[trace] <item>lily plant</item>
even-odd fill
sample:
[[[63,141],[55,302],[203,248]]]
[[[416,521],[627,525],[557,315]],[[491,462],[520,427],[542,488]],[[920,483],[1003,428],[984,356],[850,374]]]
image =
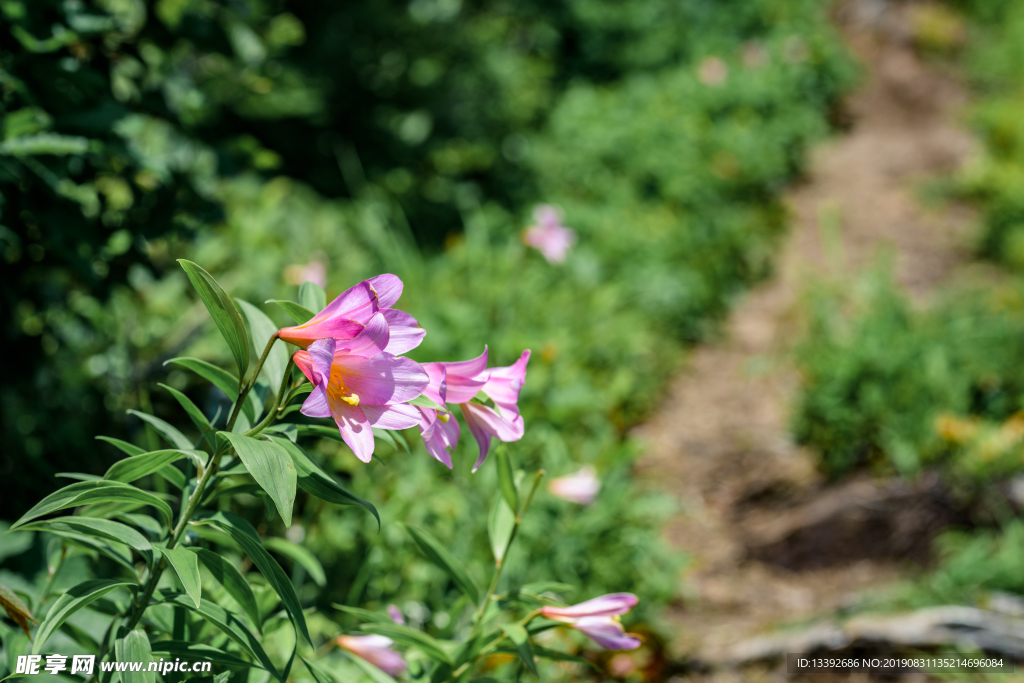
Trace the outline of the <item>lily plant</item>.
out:
[[[426,333],[412,316],[395,308],[404,287],[397,276],[385,274],[356,284],[329,303],[318,284],[303,283],[297,301],[270,300],[296,323],[280,329],[260,307],[230,297],[206,270],[184,259],[181,264],[229,348],[235,367],[231,371],[195,357],[173,358],[166,364],[192,372],[219,389],[231,401],[227,411],[204,412],[180,390],[164,385],[197,430],[196,439],[156,416],[131,410],[168,444],[155,451],[109,437],[98,437],[124,454],[103,476],[64,472],[77,481],[44,498],[12,525],[8,533],[43,532],[56,541],[46,582],[36,593],[19,595],[0,585],[0,604],[24,631],[24,640],[7,645],[8,654],[41,655],[58,631],[99,661],[144,662],[157,658],[211,661],[219,683],[234,675],[253,681],[286,680],[301,672],[318,683],[330,683],[342,652],[377,683],[408,677],[432,681],[469,681],[494,654],[513,654],[518,672],[538,673],[536,658],[590,662],[535,642],[540,633],[558,627],[577,629],[603,648],[630,649],[641,644],[617,620],[636,603],[635,595],[615,594],[568,607],[544,586],[526,586],[497,593],[503,566],[544,474],[515,474],[506,447],[496,450],[499,487],[487,522],[495,565],[484,591],[463,564],[426,529],[404,526],[421,553],[445,571],[467,599],[468,618],[456,641],[442,641],[409,626],[395,607],[382,614],[344,605],[334,607],[360,619],[359,632],[324,635],[310,629],[300,592],[274,556],[283,555],[324,574],[312,553],[286,538],[269,537],[234,507],[239,493],[265,499],[266,513],[291,526],[297,490],[330,503],[361,507],[383,523],[374,505],[348,490],[300,444],[305,437],[331,437],[346,444],[360,461],[371,462],[378,440],[394,444],[404,436],[389,433],[417,427],[428,452],[450,469],[461,428],[448,405],[457,405],[480,450],[474,471],[484,464],[495,440],[517,442],[526,429],[517,404],[531,353],[527,350],[510,366],[488,367],[488,349],[471,361],[419,363],[401,355],[417,347]],[[116,569],[109,577],[88,579],[59,592],[52,589],[68,558],[78,552],[108,559]],[[90,633],[68,621],[83,609],[104,616],[106,628]],[[289,624],[293,633],[288,657],[272,656],[265,644]],[[152,674],[114,673],[96,666],[92,680],[153,681]],[[335,426],[293,422],[295,411]]]

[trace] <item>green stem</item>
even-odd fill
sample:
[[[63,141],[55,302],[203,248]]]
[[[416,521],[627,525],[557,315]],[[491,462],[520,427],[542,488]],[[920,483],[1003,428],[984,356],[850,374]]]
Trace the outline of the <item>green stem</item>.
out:
[[[469,638],[469,642],[476,638],[483,623],[483,617],[497,587],[504,565],[503,560],[497,560],[492,579],[483,599],[474,617],[474,625]],[[512,531],[501,557],[505,558],[515,539],[523,517],[530,505],[541,480],[545,474],[543,470],[539,470],[535,476],[529,492],[517,513]]]
[[[277,408],[284,399],[284,395],[288,386],[288,373],[291,361],[286,365],[285,372],[280,385],[279,390],[267,412],[263,420],[251,429],[243,434],[246,436],[252,436],[258,434],[270,424],[277,416]]]
[[[221,459],[227,450],[227,446],[217,449],[211,455],[197,484],[181,511],[179,518],[166,545],[167,549],[173,549],[182,537],[205,492],[209,483],[219,470]],[[127,618],[125,626],[126,631],[131,632],[141,619],[150,602],[166,564],[165,560],[162,556],[159,561],[155,562],[140,599],[136,602]],[[241,406],[247,395],[254,385],[271,350],[278,338],[276,332],[270,339],[251,376],[249,381],[240,393],[233,412],[227,424],[228,432],[233,427]],[[98,661],[102,661],[108,649],[109,631],[108,636],[101,645]],[[277,405],[268,412],[268,417],[273,416]],[[281,389],[275,402],[280,401]],[[266,425],[262,422],[258,427],[261,429]],[[118,618],[111,623],[112,629]],[[287,383],[283,379],[282,386]]]
[[[456,680],[470,667],[481,658],[488,655],[497,649],[500,645],[508,636],[502,633],[499,637],[480,651],[473,660],[466,662],[456,669],[452,674],[452,679]],[[531,620],[540,614],[540,610],[535,610],[519,621],[519,624],[525,628]]]
[[[248,394],[251,391],[274,344],[279,339],[276,332],[269,340],[249,380],[239,393],[234,408],[226,426],[226,431],[231,431],[233,427]]]

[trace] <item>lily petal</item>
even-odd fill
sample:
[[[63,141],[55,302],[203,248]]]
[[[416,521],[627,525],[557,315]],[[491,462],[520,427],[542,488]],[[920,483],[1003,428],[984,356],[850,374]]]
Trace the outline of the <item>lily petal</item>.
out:
[[[332,368],[332,382],[336,376],[344,385],[349,393],[358,395],[361,404],[384,405],[409,401],[422,394],[428,385],[428,375],[419,364],[407,358],[393,356],[387,353],[381,353],[372,358],[336,354]]]
[[[332,416],[335,420],[344,441],[358,458],[366,464],[371,461],[375,443],[370,423],[362,408],[332,397],[328,391],[328,400],[330,405]]]
[[[506,420],[491,408],[477,403],[470,402],[461,404],[462,411],[468,427],[477,441],[480,453],[472,471],[475,472],[482,464],[488,455],[492,435],[505,442],[516,441],[522,438],[524,431],[524,424],[521,416],[517,416],[511,421]]]
[[[406,404],[397,403],[389,405],[365,405],[361,406],[365,415],[373,427],[390,430],[398,430],[411,428],[420,424],[420,413],[416,406],[410,406]]]
[[[640,646],[641,640],[637,635],[626,633],[621,624],[610,617],[586,617],[575,622],[572,627],[579,630],[599,645],[610,650],[632,650]]]
[[[629,593],[608,594],[568,607],[562,608],[550,606],[541,607],[540,613],[547,618],[563,621],[574,620],[587,617],[604,617],[625,614],[637,604],[638,600],[636,595]]]
[[[375,295],[380,310],[389,309],[393,307],[400,297],[404,287],[404,285],[400,278],[392,274],[382,274],[365,281],[370,287]]]
[[[371,316],[363,330],[353,339],[337,343],[335,353],[344,353],[348,355],[360,356],[366,358],[371,358],[388,348],[390,335],[389,327],[383,314],[378,312]]]
[[[410,314],[394,309],[389,309],[382,312],[387,321],[390,331],[390,343],[385,350],[395,355],[401,355],[419,346],[425,336],[426,332]]]

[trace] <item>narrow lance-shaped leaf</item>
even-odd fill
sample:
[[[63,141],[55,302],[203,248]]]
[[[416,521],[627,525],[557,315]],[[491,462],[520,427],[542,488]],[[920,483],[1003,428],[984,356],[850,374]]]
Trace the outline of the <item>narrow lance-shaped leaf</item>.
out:
[[[425,633],[396,623],[380,623],[372,622],[360,625],[360,630],[366,632],[384,636],[413,647],[434,660],[449,665],[454,665],[454,661],[438,641]]]
[[[211,646],[199,643],[193,643],[181,641],[167,640],[152,643],[152,652],[159,655],[168,654],[185,660],[206,661],[230,667],[236,667],[240,666],[261,668],[259,666]]]
[[[204,413],[183,393],[165,384],[158,384],[170,393],[177,401],[201,433],[210,432],[213,428]]]
[[[179,264],[183,267],[226,342],[237,364],[239,375],[244,375],[249,363],[249,344],[244,324],[238,311],[231,299],[210,274],[196,264],[184,259],[178,259]]]
[[[37,521],[25,525],[20,529],[27,531],[31,530],[55,532],[64,531],[90,536],[108,541],[124,544],[148,556],[152,549],[150,542],[139,532],[124,524],[110,520],[80,516],[67,516]]]
[[[511,623],[500,625],[502,630],[516,646],[520,658],[527,667],[535,676],[539,676],[530,643],[528,634],[525,628],[521,625],[517,623]]]
[[[475,603],[480,603],[480,591],[462,563],[457,560],[437,539],[427,532],[414,526],[402,524],[413,538],[423,553],[438,566],[446,571],[464,593]]]
[[[420,396],[406,402],[409,405],[418,406],[444,412],[450,412],[446,406],[437,403],[424,394],[420,395]]]
[[[262,626],[260,614],[254,594],[248,582],[238,569],[226,557],[204,548],[190,548],[216,580],[235,601],[257,629],[261,632]]]
[[[97,436],[96,439],[107,442],[126,453],[127,455],[132,456],[138,455],[146,452],[144,448],[139,447],[119,439],[105,436]]]
[[[489,518],[488,529],[492,551],[498,564],[502,562],[510,539],[515,526],[515,518],[504,497],[498,496],[493,504]]]
[[[188,595],[193,601],[198,609],[201,605],[201,580],[198,567],[198,560],[196,554],[181,548],[157,548],[168,561],[174,570]]]
[[[201,465],[203,460],[197,452],[190,450],[168,449],[144,453],[121,460],[113,464],[102,479],[128,483],[142,478],[150,474],[162,471],[165,467],[178,460],[185,458],[189,458]]]
[[[136,629],[119,639],[115,643],[115,655],[118,662],[142,662],[142,667],[140,671],[125,670],[120,673],[122,683],[155,683],[156,677],[156,672],[147,670],[152,659],[152,655],[149,640],[144,631],[140,629]]]
[[[296,469],[288,452],[274,440],[260,440],[238,434],[220,432],[221,436],[229,442],[245,465],[248,471],[274,502],[286,526],[291,526],[292,512],[294,504],[296,484]]]
[[[285,300],[266,300],[267,304],[273,303],[277,305],[298,325],[307,322],[315,316],[315,313],[300,305],[294,302]]]
[[[39,627],[35,637],[32,654],[39,654],[50,636],[55,631],[73,614],[110,592],[119,588],[137,588],[136,584],[120,581],[105,579],[97,579],[84,582],[69,589],[57,598]]]
[[[213,513],[204,511],[193,516],[193,524],[208,525],[226,534],[249,557],[281,599],[298,630],[308,642],[312,643],[298,596],[292,583],[281,567],[265,549],[259,536],[248,522],[234,514],[227,512],[217,512]]]
[[[377,520],[379,528],[380,522],[380,517],[375,507],[369,502],[350,492],[313,462],[301,447],[287,439],[276,436],[268,437],[276,443],[291,456],[294,465],[297,473],[297,485],[305,491],[316,497],[331,503],[343,505],[358,505],[369,511]]]
[[[15,529],[34,519],[62,509],[95,503],[127,502],[155,507],[169,524],[172,516],[172,511],[168,504],[153,494],[121,482],[103,480],[79,482],[63,488],[47,496],[12,525],[11,529]]]
[[[326,578],[323,567],[314,555],[306,548],[282,538],[268,537],[264,541],[265,546],[269,549],[285,556],[304,568],[317,585],[322,587],[326,585]]]
[[[308,310],[315,312],[321,311],[326,305],[326,293],[318,284],[309,281],[305,281],[300,286],[299,297],[301,305]]]
[[[497,470],[501,492],[510,509],[515,513],[518,513],[519,505],[517,488],[515,484],[514,477],[507,448],[502,445],[496,448]]]
[[[255,636],[245,627],[243,623],[226,610],[209,600],[202,603],[200,607],[196,608],[192,600],[183,593],[164,591],[158,591],[157,597],[163,602],[185,608],[198,614],[214,626],[251,656],[258,661],[261,667],[271,672],[277,680],[282,680],[280,674]]]
[[[130,408],[127,413],[137,416],[151,426],[166,440],[173,446],[178,449],[189,450],[193,448],[193,443],[178,430],[167,422],[159,418]]]

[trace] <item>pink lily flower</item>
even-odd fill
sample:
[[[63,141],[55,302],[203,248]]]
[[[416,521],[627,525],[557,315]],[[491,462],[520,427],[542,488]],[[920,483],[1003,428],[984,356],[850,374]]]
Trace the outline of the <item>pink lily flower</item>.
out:
[[[554,479],[549,484],[548,488],[552,494],[565,500],[583,505],[589,505],[593,502],[601,487],[601,483],[597,476],[594,468],[588,465],[573,474]]]
[[[619,616],[629,611],[638,601],[635,595],[628,593],[618,593],[605,595],[579,604],[564,608],[548,606],[542,607],[539,611],[541,615],[549,619],[562,622],[580,631],[604,648],[614,650],[626,650],[638,648],[642,641],[639,636],[625,632],[619,620]]]
[[[488,350],[486,346],[482,356],[466,361],[428,364],[425,368],[433,377],[432,381],[444,402],[458,404],[468,427],[478,443],[480,454],[473,468],[474,473],[481,465],[489,453],[492,436],[506,442],[517,441],[523,437],[524,423],[517,404],[526,373],[526,367],[531,353],[527,349],[512,366],[487,369]],[[437,415],[434,411],[421,409],[423,415],[420,430],[428,449],[433,456],[450,468],[452,467],[449,449],[454,450],[460,435],[458,423],[444,414]],[[495,403],[496,409],[471,400],[481,391]]]
[[[523,234],[523,241],[529,246],[538,249],[549,263],[562,263],[566,258],[567,253],[576,240],[576,232],[561,223],[560,212],[555,207],[548,205],[540,205],[534,211],[534,217],[535,225],[528,227]]]
[[[282,328],[277,334],[280,338],[304,349],[318,339],[331,338],[343,341],[353,339],[363,331],[371,318],[379,312],[383,315],[390,332],[389,344],[385,350],[392,355],[399,355],[417,347],[426,334],[413,317],[406,313],[392,308],[401,295],[404,285],[396,275],[384,274],[363,281],[342,293],[310,320],[300,325]]]
[[[352,340],[342,341],[331,338],[314,341],[308,349],[294,353],[294,361],[315,387],[300,410],[309,417],[333,417],[345,442],[361,461],[370,462],[374,448],[373,427],[391,430],[407,429],[420,423],[420,414],[416,408],[404,404],[423,393],[428,384],[428,375],[419,364],[409,359],[395,356],[385,351],[389,346],[389,331],[383,315],[379,311],[369,319],[363,331]]]
[[[452,466],[451,454],[458,442],[460,431],[458,422],[452,418],[451,413],[441,413],[433,409],[418,407],[420,414],[419,430],[428,452],[451,470]],[[445,405],[447,396],[447,371],[444,363],[426,363],[422,366],[428,375],[429,383],[424,395],[440,405]]]
[[[387,610],[388,616],[396,623],[400,625],[406,625],[405,619],[402,613],[398,607],[392,604],[393,605],[388,605]]]
[[[337,637],[336,642],[338,646],[361,658],[392,676],[396,676],[406,670],[407,665],[402,656],[390,647],[395,643],[388,637],[377,635],[352,636],[341,635]]]

